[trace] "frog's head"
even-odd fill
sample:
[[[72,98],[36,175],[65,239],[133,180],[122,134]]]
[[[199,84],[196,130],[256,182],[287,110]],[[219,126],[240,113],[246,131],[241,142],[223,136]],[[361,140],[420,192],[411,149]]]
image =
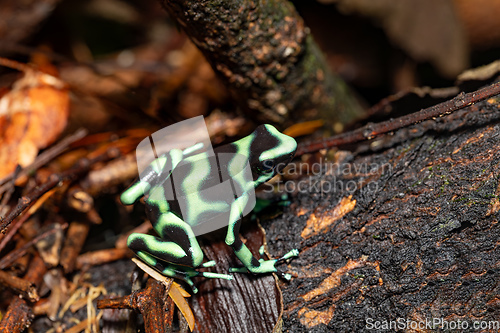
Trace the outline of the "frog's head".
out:
[[[250,153],[249,160],[252,173],[260,179],[265,181],[271,178],[278,173],[282,171],[287,164],[291,161],[295,153],[297,147],[297,143],[293,138],[279,132],[274,126],[266,124],[267,125],[260,125],[252,134],[252,142],[250,148]]]

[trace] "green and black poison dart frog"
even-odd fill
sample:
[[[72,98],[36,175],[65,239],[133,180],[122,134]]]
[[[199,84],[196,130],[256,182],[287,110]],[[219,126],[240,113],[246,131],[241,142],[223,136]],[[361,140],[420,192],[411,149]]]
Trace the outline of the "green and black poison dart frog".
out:
[[[281,133],[271,125],[261,125],[252,134],[237,141],[214,149],[215,155],[211,157],[204,153],[192,154],[196,149],[192,147],[183,150],[173,149],[157,158],[141,173],[141,177],[120,196],[123,204],[132,204],[145,195],[146,211],[155,230],[161,238],[150,235],[135,233],[129,236],[128,245],[143,261],[160,271],[163,275],[184,280],[197,293],[191,278],[195,276],[202,276],[208,278],[221,278],[231,280],[232,275],[196,271],[197,267],[211,267],[215,265],[214,261],[202,263],[204,256],[193,229],[206,211],[218,209],[218,203],[207,201],[200,195],[196,195],[199,191],[208,189],[221,181],[221,174],[226,174],[236,193],[241,193],[228,203],[226,224],[228,228],[225,240],[245,267],[241,268],[230,268],[230,272],[241,272],[262,273],[276,272],[286,279],[290,279],[290,275],[278,270],[276,265],[284,260],[298,255],[298,250],[294,249],[278,259],[268,260],[257,260],[239,237],[241,218],[247,204],[251,201],[248,193],[253,193],[253,189],[271,178],[285,167],[294,156],[298,144],[293,138]],[[187,193],[183,198],[187,201],[188,217],[180,213],[179,203],[167,199],[171,179],[180,179],[181,184],[176,185],[176,190],[183,190]],[[238,176],[245,165],[250,167],[251,179]],[[231,156],[224,161],[216,156]]]

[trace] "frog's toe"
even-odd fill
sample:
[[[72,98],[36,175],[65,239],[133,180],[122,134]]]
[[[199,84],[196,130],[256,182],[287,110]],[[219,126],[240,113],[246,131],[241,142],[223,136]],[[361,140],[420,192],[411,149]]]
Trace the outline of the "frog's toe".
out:
[[[279,277],[288,281],[291,280],[292,276],[291,274],[287,273],[281,269],[277,268],[276,265],[281,261],[277,260],[265,260],[261,259],[259,261],[261,265],[257,267],[248,268],[246,267],[235,267],[229,268],[229,272],[240,273],[251,273],[255,274],[272,273],[276,273]],[[285,260],[287,259],[282,259]]]
[[[265,273],[275,273],[282,278],[289,281],[292,277],[292,275],[283,271],[276,267],[280,264],[291,258],[298,256],[299,252],[297,249],[293,249],[281,257],[277,259],[266,260],[262,259],[259,260],[259,265],[250,264],[243,267],[233,267],[229,269],[229,272],[246,273],[260,274]]]
[[[270,273],[275,273],[277,272],[277,268],[275,267],[277,263],[277,260],[275,259],[268,260],[260,259],[257,266],[257,264],[251,263],[250,264],[243,267],[233,267],[229,269],[230,272],[247,273],[259,274]]]
[[[277,258],[277,263],[281,263],[285,261],[294,257],[297,257],[299,255],[299,251],[297,249],[293,249],[287,253],[278,259]]]
[[[290,281],[292,278],[292,274],[288,273],[287,273],[284,271],[280,269],[277,269],[276,274],[281,278],[285,280]]]
[[[201,267],[205,267],[203,268],[210,267],[214,267],[216,264],[217,263],[213,260],[209,261],[208,261],[202,264]]]
[[[229,270],[230,273],[247,273],[250,271],[245,267],[230,267]]]
[[[228,280],[232,280],[233,278],[233,276],[232,275],[216,273],[208,272],[200,272],[200,275],[206,278],[218,278]]]
[[[189,269],[178,273],[177,277],[181,279],[187,283],[195,294],[199,291],[198,290],[195,286],[191,278],[197,276],[201,276],[205,278],[218,278],[228,280],[232,280],[233,276],[227,274],[223,274],[210,272],[201,272],[193,269]]]
[[[184,276],[182,277],[178,277],[181,279],[189,285],[195,295],[198,291],[199,290],[195,287],[193,282],[189,276]]]
[[[289,259],[296,257],[299,255],[299,251],[297,249],[293,249],[281,257],[276,260],[276,264],[279,264],[284,262]],[[282,278],[288,281],[290,281],[292,277],[292,275],[281,270],[282,269],[277,269],[277,274]]]

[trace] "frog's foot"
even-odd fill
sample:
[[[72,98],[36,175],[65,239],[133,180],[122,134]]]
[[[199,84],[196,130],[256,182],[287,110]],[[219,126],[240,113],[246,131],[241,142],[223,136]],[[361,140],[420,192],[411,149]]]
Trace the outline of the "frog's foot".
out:
[[[234,267],[229,269],[230,272],[247,273],[259,274],[266,273],[276,273],[282,278],[286,280],[290,280],[292,276],[288,273],[286,273],[280,269],[275,266],[289,259],[298,256],[299,252],[297,249],[293,249],[281,257],[277,259],[266,260],[262,259],[258,260],[258,265],[252,262],[249,266],[243,267]],[[263,246],[258,250],[261,255],[263,254]]]
[[[217,263],[213,260],[206,262],[201,264],[201,267],[205,267],[203,268],[210,267],[214,267],[216,264]]]
[[[278,263],[284,262],[285,261],[291,258],[296,257],[300,254],[299,253],[298,249],[292,249],[292,250],[288,252],[284,255],[278,259],[277,258]]]
[[[223,274],[210,272],[200,272],[193,268],[174,265],[165,268],[160,272],[164,275],[180,279],[186,282],[190,286],[194,293],[198,293],[198,289],[195,287],[193,282],[191,278],[193,277],[200,276],[207,278],[218,278],[228,280],[232,280],[233,276],[227,274]]]
[[[201,276],[207,278],[219,278],[229,280],[233,279],[232,275],[208,272],[199,271],[192,267],[173,264],[167,262],[153,257],[145,252],[139,251],[136,253],[138,257],[148,264],[153,267],[165,276],[180,279],[186,282],[190,286],[194,293],[198,291],[193,282],[191,278],[198,276]],[[215,261],[208,261],[208,262],[201,264],[200,267],[211,267],[215,265]]]
[[[298,249],[293,249],[281,257],[277,259],[276,265],[284,262],[289,259],[296,257],[300,254],[299,253]],[[292,275],[288,273],[286,273],[279,269],[277,269],[277,274],[282,278],[288,281],[290,281],[292,277]]]

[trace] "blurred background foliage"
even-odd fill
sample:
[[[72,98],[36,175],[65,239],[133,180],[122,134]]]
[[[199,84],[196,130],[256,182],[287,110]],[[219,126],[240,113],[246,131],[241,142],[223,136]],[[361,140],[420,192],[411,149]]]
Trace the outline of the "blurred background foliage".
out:
[[[43,50],[50,61],[59,67],[63,79],[78,86],[83,91],[96,92],[79,79],[85,71],[80,65],[90,65],[99,75],[116,77],[127,87],[121,93],[133,91],[133,104],[148,114],[165,118],[187,117],[211,112],[215,108],[232,108],[222,87],[217,85],[211,71],[156,1],[91,0],[58,0],[26,1],[2,0],[0,4],[0,15],[4,19],[0,26],[0,55],[30,62],[35,51]],[[417,86],[445,87],[453,85],[455,78],[465,69],[486,64],[500,57],[500,24],[495,14],[500,11],[500,0],[399,0],[325,0],[311,1],[295,0],[295,4],[327,57],[331,68],[343,77],[371,105],[390,94]],[[118,98],[120,93],[106,86],[97,89],[100,96]],[[95,126],[106,119],[97,118]]]

